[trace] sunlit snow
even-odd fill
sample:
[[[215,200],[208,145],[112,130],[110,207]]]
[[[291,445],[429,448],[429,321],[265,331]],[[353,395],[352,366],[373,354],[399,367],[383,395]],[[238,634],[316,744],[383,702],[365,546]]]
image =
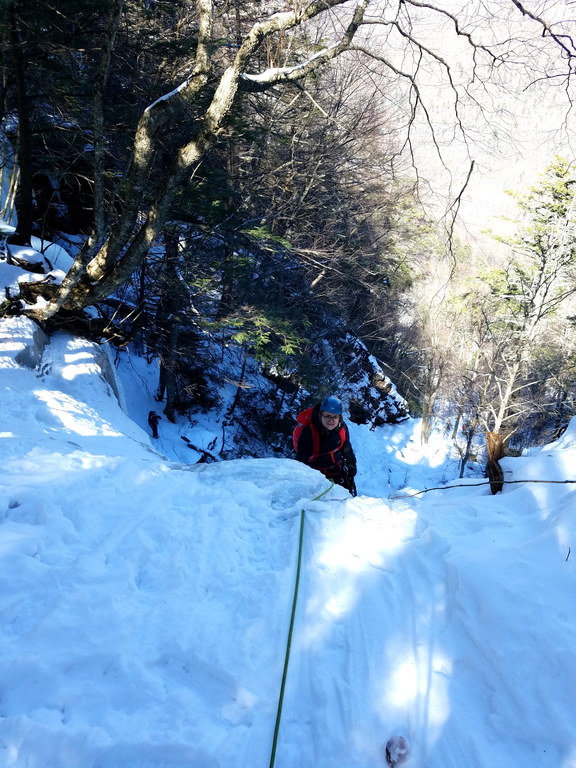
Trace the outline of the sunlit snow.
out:
[[[427,446],[421,447],[417,420],[375,429],[350,424],[359,465],[357,499],[327,484],[320,474],[290,459],[258,458],[195,464],[201,456],[180,438],[182,434],[203,449],[222,431],[214,416],[159,424],[160,439],[152,440],[146,421],[149,409],[162,410],[154,398],[157,368],[124,352],[117,367],[102,347],[59,333],[44,341],[30,320],[14,317],[0,322],[0,767],[5,768],[250,768],[269,766],[293,600],[301,519],[304,523],[300,583],[275,762],[276,768],[371,768],[385,764],[384,747],[389,736],[403,735],[412,747],[407,768],[576,768],[576,743],[574,638],[576,634],[575,489],[576,423],[555,443],[503,462],[507,485],[494,497],[481,477],[458,480],[458,463],[440,425]],[[0,280],[14,279],[13,268],[0,263]]]

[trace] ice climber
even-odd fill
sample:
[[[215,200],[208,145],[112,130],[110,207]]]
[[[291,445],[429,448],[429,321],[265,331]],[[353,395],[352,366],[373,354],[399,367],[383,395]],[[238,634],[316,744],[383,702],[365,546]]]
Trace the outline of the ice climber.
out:
[[[155,440],[159,437],[158,430],[158,424],[161,418],[155,411],[151,410],[148,416],[148,424],[152,431],[152,436]]]
[[[342,404],[339,398],[332,395],[326,397],[318,404],[301,412],[297,417],[298,424],[293,435],[297,460],[323,473],[327,478],[344,487],[354,496],[356,495],[355,478],[357,467],[356,458],[350,440],[348,427],[342,417]]]

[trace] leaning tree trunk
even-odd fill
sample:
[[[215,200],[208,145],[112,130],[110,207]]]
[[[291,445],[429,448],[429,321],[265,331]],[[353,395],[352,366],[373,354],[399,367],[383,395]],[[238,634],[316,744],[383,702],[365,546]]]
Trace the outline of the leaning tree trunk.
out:
[[[343,4],[346,0],[325,0],[307,3],[290,11],[275,13],[264,19],[256,21],[244,37],[232,61],[219,78],[216,87],[210,78],[213,68],[212,56],[219,47],[211,37],[216,3],[212,0],[197,0],[199,19],[195,63],[183,84],[149,106],[141,116],[136,130],[131,161],[123,187],[123,207],[119,220],[110,230],[102,243],[88,243],[77,256],[73,265],[48,302],[39,307],[28,307],[24,313],[44,323],[62,310],[77,310],[96,304],[114,293],[139,268],[171,213],[172,205],[178,190],[189,181],[196,166],[216,142],[224,122],[236,101],[239,90],[261,92],[302,80],[350,48],[354,37],[361,25],[370,0],[358,0],[349,22],[336,43],[327,46],[296,67],[274,67],[254,76],[245,74],[266,38],[281,35]],[[212,96],[205,112],[195,120],[181,146],[171,148],[171,160],[151,196],[149,192],[156,157],[166,132],[174,122],[182,123],[188,114],[190,105],[208,99],[208,90]],[[144,203],[150,196],[153,201],[142,210]]]
[[[472,426],[471,425],[466,435],[466,444],[461,456],[459,478],[463,478],[464,476],[466,465],[470,457],[472,444],[474,433]]]
[[[501,434],[497,432],[486,432],[486,442],[488,458],[486,472],[489,479],[492,494],[495,494],[502,490],[503,484],[503,472],[498,461],[503,457],[504,452],[503,447],[503,439]]]
[[[33,214],[32,150],[31,105],[26,80],[26,65],[23,46],[19,28],[19,22],[15,3],[10,3],[7,8],[7,17],[10,39],[10,45],[14,67],[14,83],[17,100],[18,124],[18,143],[17,158],[20,171],[19,187],[16,196],[17,230],[11,238],[12,242],[20,244],[29,244],[32,236]]]
[[[430,391],[425,394],[422,409],[421,444],[428,444],[432,432],[434,409],[438,388],[438,383],[433,381],[430,384]]]
[[[178,346],[182,322],[177,310],[184,305],[184,298],[182,290],[181,279],[178,273],[179,250],[178,241],[178,234],[175,229],[169,228],[164,233],[164,245],[165,259],[164,270],[161,277],[160,300],[157,314],[156,323],[161,333],[162,343],[160,351],[160,380],[157,400],[165,394],[166,402],[164,413],[169,421],[175,422],[178,377],[177,372],[179,352]]]
[[[175,370],[176,364],[178,338],[180,329],[180,323],[176,318],[172,318],[169,324],[169,328],[167,332],[167,341],[166,348],[160,360],[160,374],[159,393],[165,393],[166,403],[163,411],[169,421],[175,423],[176,416],[177,394],[177,378]]]

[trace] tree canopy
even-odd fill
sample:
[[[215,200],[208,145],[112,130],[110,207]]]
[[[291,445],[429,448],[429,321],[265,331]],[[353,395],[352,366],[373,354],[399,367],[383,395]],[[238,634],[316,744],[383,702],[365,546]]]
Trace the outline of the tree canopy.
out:
[[[1,10],[4,133],[15,147],[19,177],[16,204],[18,242],[28,242],[33,234],[68,236],[82,243],[64,280],[29,284],[3,302],[2,313],[23,312],[44,324],[59,325],[82,315],[93,325],[93,307],[101,317],[96,333],[128,339],[147,329],[149,347],[161,356],[168,386],[178,368],[197,371],[185,386],[199,393],[202,377],[190,362],[198,350],[199,332],[227,333],[249,346],[268,364],[299,352],[301,368],[315,364],[308,352],[328,335],[353,332],[406,377],[429,413],[454,357],[441,350],[449,336],[414,297],[426,296],[427,272],[433,262],[442,264],[448,279],[467,254],[456,239],[454,227],[468,185],[484,151],[498,151],[502,137],[513,132],[515,101],[522,93],[536,104],[543,93],[556,89],[564,98],[566,118],[572,105],[575,50],[571,21],[558,5],[535,10],[515,0],[477,0],[460,4],[414,0],[273,0],[266,2],[195,0],[3,0]],[[517,256],[485,278],[499,309],[489,320],[517,329],[518,317],[533,318],[570,294],[572,251],[554,240],[552,219],[570,196],[570,185],[563,184],[542,204],[542,192],[523,203],[532,219],[517,241],[505,243]],[[439,179],[445,187],[443,210],[426,206]],[[550,252],[568,261],[541,264]]]
[[[418,147],[425,133],[441,157],[447,138],[437,120],[434,100],[425,93],[434,80],[444,89],[444,125],[450,119],[448,132],[470,147],[479,119],[493,119],[485,98],[497,84],[509,89],[513,76],[533,86],[562,86],[570,98],[574,45],[561,20],[535,14],[518,2],[468,3],[458,13],[439,3],[324,0],[320,2],[245,3],[233,2],[133,2],[125,1],[64,3],[12,1],[4,3],[5,49],[12,50],[19,117],[19,146],[22,181],[39,173],[40,147],[30,147],[36,132],[26,121],[49,118],[58,124],[57,108],[63,111],[61,122],[72,120],[76,130],[66,132],[67,142],[92,141],[91,174],[86,170],[93,193],[93,231],[75,265],[46,307],[29,311],[44,321],[62,308],[86,307],[113,294],[140,266],[162,230],[184,188],[194,187],[199,169],[224,132],[239,133],[243,101],[254,94],[267,94],[268,100],[282,100],[286,91],[314,98],[308,84],[331,62],[342,56],[351,72],[369,71],[374,85],[370,94],[360,73],[354,75],[363,94],[388,104],[388,130],[399,139],[395,151],[418,170]],[[19,223],[22,237],[29,236],[30,214],[23,216],[30,193],[22,190]],[[450,60],[446,49],[457,43],[458,54]],[[457,191],[450,206],[450,216],[458,209]],[[321,98],[314,99],[318,109],[325,112]]]

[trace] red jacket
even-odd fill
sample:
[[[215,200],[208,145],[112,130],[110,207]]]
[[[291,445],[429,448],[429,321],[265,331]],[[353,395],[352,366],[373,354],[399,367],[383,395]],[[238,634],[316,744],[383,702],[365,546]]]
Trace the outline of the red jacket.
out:
[[[297,440],[296,459],[320,471],[328,477],[338,476],[344,473],[345,464],[351,477],[356,475],[356,458],[350,442],[348,427],[341,417],[337,427],[331,430],[327,430],[320,421],[320,408],[319,404],[313,408],[311,416],[311,423],[302,427]]]

